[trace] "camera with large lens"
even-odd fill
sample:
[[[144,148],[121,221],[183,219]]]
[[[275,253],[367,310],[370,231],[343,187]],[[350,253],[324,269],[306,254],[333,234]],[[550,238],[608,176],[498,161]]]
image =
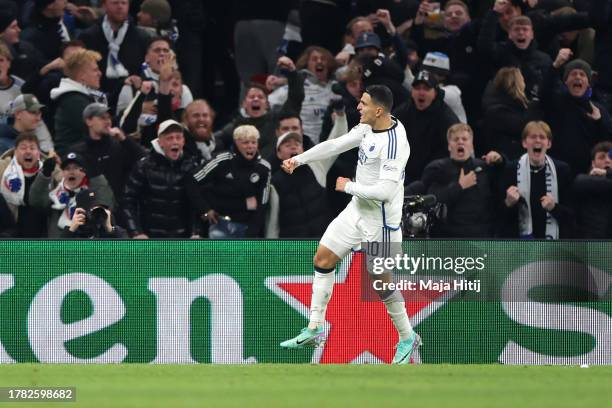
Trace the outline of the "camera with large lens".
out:
[[[404,197],[402,228],[404,236],[410,238],[429,238],[431,229],[435,223],[444,221],[446,217],[446,206],[438,202],[435,195],[409,195]]]
[[[107,222],[108,214],[103,203],[99,199],[94,191],[88,190],[83,190],[76,195],[76,207],[85,210],[86,216],[86,222],[85,226],[88,228],[96,229],[104,226]]]
[[[95,207],[88,211],[86,216],[87,220],[87,224],[88,224],[97,228],[105,225],[108,215],[103,207]]]

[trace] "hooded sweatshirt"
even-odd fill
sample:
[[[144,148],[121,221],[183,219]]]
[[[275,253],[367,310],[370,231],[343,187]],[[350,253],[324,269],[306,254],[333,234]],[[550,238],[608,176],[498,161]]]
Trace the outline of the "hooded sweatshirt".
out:
[[[82,117],[83,111],[87,105],[94,102],[107,103],[105,93],[86,86],[69,78],[62,78],[58,88],[54,88],[51,92],[51,99],[56,103],[55,122],[55,145],[56,151],[60,154],[64,154],[70,145],[74,144],[82,140],[87,134],[87,128]]]

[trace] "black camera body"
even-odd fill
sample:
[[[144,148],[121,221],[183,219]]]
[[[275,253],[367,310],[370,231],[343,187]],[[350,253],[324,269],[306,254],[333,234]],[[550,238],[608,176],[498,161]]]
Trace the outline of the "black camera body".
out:
[[[438,202],[435,195],[409,195],[404,197],[402,228],[404,237],[413,238],[429,238],[431,229],[437,222],[444,222],[446,218],[447,209],[445,205]]]
[[[98,201],[96,193],[90,190],[86,190],[78,193],[76,197],[76,208],[82,208],[86,213],[86,226],[92,227],[94,228],[103,227],[107,221],[108,215],[103,205]]]

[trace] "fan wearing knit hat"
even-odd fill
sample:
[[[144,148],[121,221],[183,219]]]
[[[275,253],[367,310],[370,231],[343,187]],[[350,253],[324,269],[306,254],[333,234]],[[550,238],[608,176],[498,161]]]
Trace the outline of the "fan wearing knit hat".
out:
[[[19,28],[17,22],[17,8],[15,2],[8,0],[2,0],[0,3],[0,38],[8,44],[11,45],[19,42]]]
[[[563,73],[563,80],[570,94],[575,97],[582,98],[587,94],[590,97],[592,82],[592,70],[590,65],[586,61],[579,59],[575,59],[565,65]]]
[[[44,65],[44,58],[40,51],[29,41],[20,36],[21,31],[17,19],[19,14],[15,1],[7,0],[0,0],[0,38],[7,46],[11,52],[13,61],[10,73],[20,78],[29,78],[33,76],[37,73],[40,66]]]

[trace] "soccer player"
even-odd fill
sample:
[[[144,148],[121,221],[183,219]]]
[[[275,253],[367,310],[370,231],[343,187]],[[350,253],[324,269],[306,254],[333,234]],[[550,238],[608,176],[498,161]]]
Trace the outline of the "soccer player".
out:
[[[320,242],[314,258],[315,274],[312,287],[311,310],[309,325],[299,335],[280,344],[283,348],[301,348],[307,345],[319,345],[324,339],[323,326],[327,304],[331,298],[335,277],[336,264],[350,252],[352,248],[363,242],[393,243],[401,246],[402,234],[400,227],[404,194],[403,180],[405,167],[410,154],[410,148],[403,125],[390,114],[393,103],[392,93],[385,85],[372,85],[364,91],[357,108],[360,113],[360,123],[344,136],[318,144],[309,150],[283,162],[282,168],[290,174],[299,166],[336,155],[359,146],[358,161],[355,182],[340,176],[336,182],[336,190],[354,195],[349,204],[328,227]],[[378,292],[399,335],[399,341],[393,364],[409,364],[410,357],[420,344],[420,338],[412,328],[406,311],[403,297],[399,291],[386,291]]]

